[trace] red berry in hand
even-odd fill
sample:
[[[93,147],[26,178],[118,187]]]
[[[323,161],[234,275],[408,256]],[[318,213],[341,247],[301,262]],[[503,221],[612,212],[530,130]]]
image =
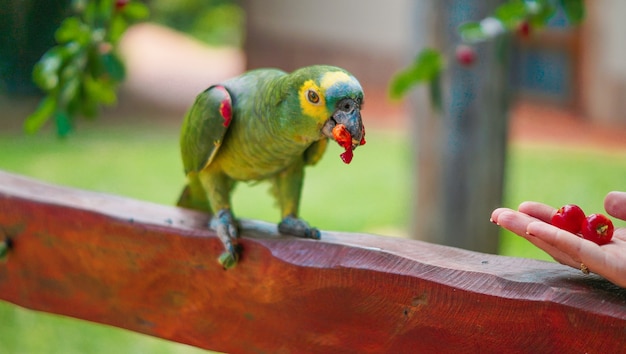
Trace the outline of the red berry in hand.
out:
[[[469,65],[473,64],[476,58],[476,54],[473,48],[467,45],[458,45],[456,48],[456,58],[459,63],[465,66],[469,66]]]
[[[610,219],[602,214],[591,214],[583,221],[581,231],[582,237],[586,239],[594,242],[599,245],[603,245],[607,243],[611,240],[614,231],[614,227]]]
[[[578,206],[574,204],[567,204],[558,209],[556,213],[551,220],[551,224],[559,228],[575,234],[579,233],[581,229],[582,224],[585,219],[585,215],[582,209]]]

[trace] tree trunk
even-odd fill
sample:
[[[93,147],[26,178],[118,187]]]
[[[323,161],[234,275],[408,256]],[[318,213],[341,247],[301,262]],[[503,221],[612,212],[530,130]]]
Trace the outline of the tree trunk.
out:
[[[447,66],[441,78],[442,101],[441,109],[437,109],[423,91],[415,104],[416,123],[413,128],[416,139],[418,180],[416,184],[416,197],[414,233],[417,239],[483,252],[496,253],[498,248],[498,229],[489,223],[489,215],[494,208],[501,205],[503,184],[509,101],[508,71],[510,39],[506,36],[474,46],[477,54],[476,62],[470,66],[462,66],[455,59],[455,47],[461,42],[456,28],[463,22],[479,20],[491,14],[500,1],[475,0],[471,1],[433,1],[419,3],[418,13],[422,17],[429,16],[426,21],[417,21],[421,28],[417,28],[418,38],[417,43],[439,49],[447,58]]]

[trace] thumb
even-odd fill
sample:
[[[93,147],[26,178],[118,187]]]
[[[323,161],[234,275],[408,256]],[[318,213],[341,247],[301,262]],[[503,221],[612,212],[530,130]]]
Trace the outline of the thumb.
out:
[[[626,220],[626,192],[613,191],[607,194],[604,201],[604,207],[607,213],[613,217],[618,218],[622,220]]]

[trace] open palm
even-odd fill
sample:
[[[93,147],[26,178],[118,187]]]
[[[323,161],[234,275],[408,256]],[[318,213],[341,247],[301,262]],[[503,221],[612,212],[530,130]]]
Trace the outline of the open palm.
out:
[[[619,286],[626,287],[626,228],[616,228],[611,243],[602,246],[551,225],[550,220],[556,212],[556,208],[537,202],[524,202],[519,206],[518,211],[505,208],[500,208],[493,211],[491,218],[493,222],[525,238],[561,263],[581,270],[583,264],[591,271],[600,275]],[[605,199],[605,208],[608,214],[616,218],[626,220],[626,192],[610,192]]]

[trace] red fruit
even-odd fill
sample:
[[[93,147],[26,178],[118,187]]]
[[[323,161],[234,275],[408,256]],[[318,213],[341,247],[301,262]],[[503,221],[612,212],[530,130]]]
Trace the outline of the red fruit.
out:
[[[602,214],[591,214],[584,219],[581,229],[582,237],[586,239],[594,242],[599,245],[603,245],[609,242],[613,236],[614,228],[613,224],[609,218]]]
[[[581,230],[581,226],[585,218],[585,214],[582,209],[578,206],[574,204],[567,204],[558,209],[556,213],[551,220],[551,224],[561,229],[565,230],[574,234],[578,234]]]
[[[343,147],[345,151],[340,156],[344,163],[349,164],[353,157],[352,136],[343,124],[337,124],[332,131],[333,137],[338,144]]]
[[[473,48],[467,45],[458,45],[456,48],[456,58],[458,62],[462,65],[467,66],[469,66],[474,63],[474,62],[476,58],[476,54]]]
[[[346,149],[350,148],[351,150],[352,144],[352,138],[350,133],[343,124],[337,124],[332,130],[333,137],[338,144]]]
[[[130,1],[128,0],[116,0],[115,3],[115,9],[118,11],[122,10],[127,4]]]
[[[523,21],[518,25],[517,30],[517,34],[522,38],[527,38],[530,36],[531,28],[531,27],[528,21]]]
[[[351,149],[349,150],[344,151],[344,153],[340,154],[340,157],[345,164],[349,164],[351,161],[353,157],[353,152]]]

